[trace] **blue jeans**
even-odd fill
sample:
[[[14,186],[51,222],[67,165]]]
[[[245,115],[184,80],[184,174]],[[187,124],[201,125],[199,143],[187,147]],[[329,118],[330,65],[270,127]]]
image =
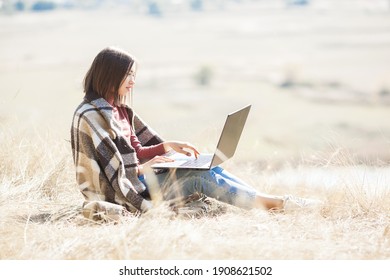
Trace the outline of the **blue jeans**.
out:
[[[222,168],[218,166],[205,171],[179,169],[156,175],[155,181],[158,185],[162,193],[164,199],[168,200],[187,196],[197,192],[205,194],[207,196],[218,200],[241,208],[250,209],[254,207],[255,198],[256,194],[256,190],[235,176],[231,174]],[[149,189],[150,181],[141,178],[141,179]]]

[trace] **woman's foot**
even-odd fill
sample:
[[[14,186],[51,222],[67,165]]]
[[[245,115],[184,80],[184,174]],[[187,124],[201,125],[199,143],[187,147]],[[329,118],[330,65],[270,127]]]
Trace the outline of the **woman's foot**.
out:
[[[322,207],[324,204],[324,202],[320,200],[316,199],[310,199],[297,197],[290,195],[285,195],[283,198],[283,210],[287,210],[287,211],[291,210],[295,210],[304,208],[313,209]]]

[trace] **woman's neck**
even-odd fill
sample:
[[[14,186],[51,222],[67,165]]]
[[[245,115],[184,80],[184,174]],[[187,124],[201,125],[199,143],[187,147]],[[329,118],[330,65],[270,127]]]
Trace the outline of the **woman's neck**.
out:
[[[114,102],[114,97],[110,97],[106,100],[111,106],[115,107]]]

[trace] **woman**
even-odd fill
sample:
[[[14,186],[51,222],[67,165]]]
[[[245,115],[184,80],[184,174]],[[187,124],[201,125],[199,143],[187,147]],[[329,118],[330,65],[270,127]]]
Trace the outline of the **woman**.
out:
[[[150,166],[155,163],[170,161],[170,159],[161,155],[171,150],[188,155],[199,155],[198,150],[189,143],[177,141],[165,141],[142,120],[130,107],[125,105],[126,99],[130,98],[135,83],[136,65],[135,59],[127,52],[113,47],[109,47],[102,50],[95,58],[84,79],[84,87],[85,97],[74,113],[71,132],[71,140],[73,157],[76,168],[76,177],[81,191],[85,198],[85,202],[83,206],[85,216],[96,220],[109,217],[117,220],[122,213],[141,211],[145,212],[153,206],[150,200],[150,196],[160,192],[165,200],[188,196],[196,192],[242,208],[283,209],[287,202],[302,206],[311,201],[300,199],[294,199],[290,196],[281,197],[262,194],[231,174],[219,167],[206,171],[183,171],[179,170],[174,173],[170,172],[151,172]]]

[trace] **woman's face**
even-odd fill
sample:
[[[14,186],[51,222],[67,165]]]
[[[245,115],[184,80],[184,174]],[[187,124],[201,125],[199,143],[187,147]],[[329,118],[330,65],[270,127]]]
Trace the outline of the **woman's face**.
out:
[[[121,97],[126,96],[126,94],[131,93],[131,91],[135,83],[135,72],[133,68],[131,68],[130,72],[127,73],[119,88],[118,95]]]

